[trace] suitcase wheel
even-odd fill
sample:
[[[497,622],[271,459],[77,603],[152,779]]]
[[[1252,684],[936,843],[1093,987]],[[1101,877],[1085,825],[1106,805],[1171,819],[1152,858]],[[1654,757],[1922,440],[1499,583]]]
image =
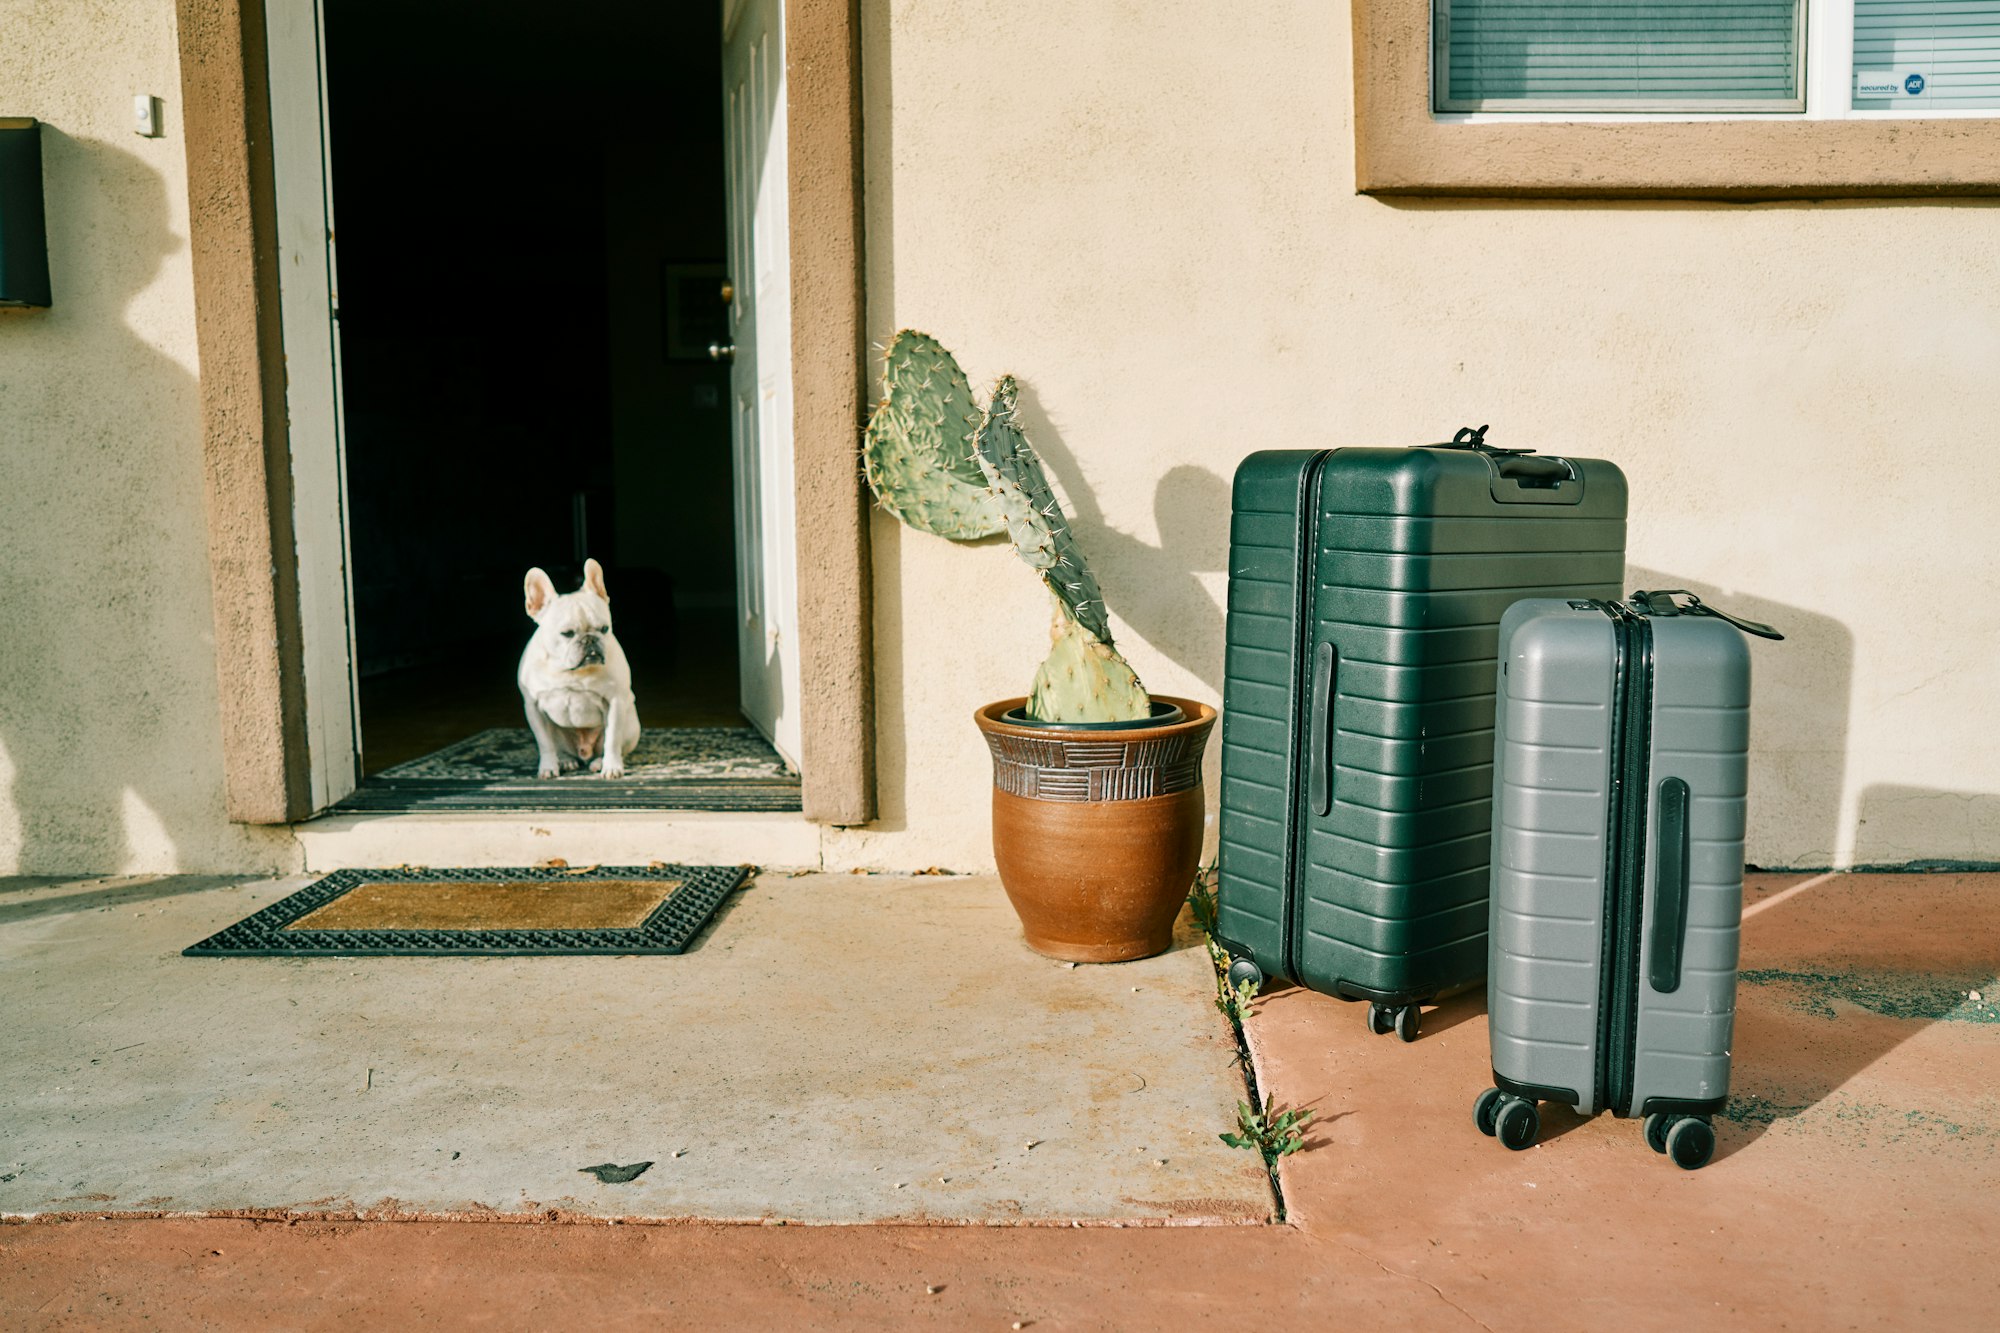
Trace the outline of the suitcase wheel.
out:
[[[1649,1147],[1656,1153],[1663,1154],[1667,1152],[1667,1134],[1672,1116],[1663,1112],[1656,1112],[1646,1116],[1643,1123],[1644,1137]]]
[[[1539,1131],[1539,1119],[1538,1108],[1534,1102],[1514,1097],[1506,1097],[1499,1109],[1495,1124],[1496,1136],[1506,1148],[1517,1151],[1533,1146]]]
[[[1715,1144],[1714,1132],[1709,1120],[1692,1117],[1676,1117],[1675,1122],[1668,1128],[1665,1139],[1665,1152],[1675,1164],[1685,1170],[1695,1170],[1706,1164],[1712,1156]]]
[[[1226,974],[1228,983],[1232,990],[1246,983],[1250,984],[1254,991],[1261,992],[1265,981],[1265,976],[1256,962],[1248,958],[1237,958],[1230,963]]]
[[[1475,1102],[1474,1113],[1475,1124],[1481,1133],[1488,1137],[1496,1136],[1497,1115],[1505,1095],[1496,1088],[1488,1088],[1479,1095]]]
[[[1383,1035],[1393,1031],[1405,1042],[1414,1042],[1418,1036],[1421,1017],[1421,1004],[1415,1003],[1398,1006],[1370,1003],[1367,1019],[1370,1032],[1376,1035]]]

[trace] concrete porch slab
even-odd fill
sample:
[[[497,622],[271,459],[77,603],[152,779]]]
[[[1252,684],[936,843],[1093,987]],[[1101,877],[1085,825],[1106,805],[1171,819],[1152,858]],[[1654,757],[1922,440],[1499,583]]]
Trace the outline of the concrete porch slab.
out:
[[[1120,966],[1067,968],[1029,953],[995,879],[765,874],[737,895],[687,956],[638,958],[185,959],[178,950],[307,882],[178,878],[0,883],[0,1128],[0,1213],[290,1211],[326,1214],[569,1215],[802,1221],[1257,1222],[1272,1212],[1262,1166],[1217,1142],[1243,1092],[1233,1043],[1212,1005],[1207,957],[1189,934],[1166,956]],[[652,1159],[656,1165],[630,1184],[602,1185],[579,1168]]]

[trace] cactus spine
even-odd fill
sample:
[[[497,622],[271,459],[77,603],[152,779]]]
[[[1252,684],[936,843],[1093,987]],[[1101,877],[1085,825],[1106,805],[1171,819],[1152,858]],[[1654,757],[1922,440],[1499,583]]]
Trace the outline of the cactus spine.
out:
[[[966,378],[953,356],[929,335],[905,329],[890,342],[883,371],[885,395],[868,422],[863,447],[864,470],[871,487],[885,509],[913,528],[956,540],[970,540],[997,534],[1005,524],[997,499],[988,494],[986,478],[972,451],[971,437],[982,419]]]
[[[1028,716],[1045,722],[1141,721],[1150,715],[1150,697],[1114,646],[1102,595],[1041,465],[1019,424],[1016,379],[1005,375],[996,386],[988,409],[982,414],[954,357],[929,335],[905,329],[892,340],[885,359],[884,396],[868,423],[863,450],[866,477],[884,508],[914,528],[957,540],[971,540],[1006,531],[1020,557],[1039,574],[1053,596],[1052,649],[1036,673],[1027,708]]]

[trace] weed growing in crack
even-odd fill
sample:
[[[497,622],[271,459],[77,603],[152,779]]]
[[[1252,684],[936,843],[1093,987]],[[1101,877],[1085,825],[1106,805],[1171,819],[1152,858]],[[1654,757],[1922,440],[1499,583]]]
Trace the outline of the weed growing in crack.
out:
[[[1231,1062],[1239,1067],[1250,1101],[1238,1104],[1238,1133],[1223,1133],[1218,1136],[1227,1146],[1259,1151],[1269,1177],[1273,1196],[1275,1220],[1281,1223],[1286,1219],[1286,1205],[1276,1167],[1278,1159],[1303,1147],[1302,1128],[1314,1113],[1308,1110],[1278,1110],[1267,1095],[1260,1104],[1256,1073],[1244,1028],[1259,990],[1259,983],[1247,981],[1232,985],[1229,979],[1231,955],[1216,939],[1218,862],[1197,871],[1188,895],[1190,914],[1203,934],[1214,974],[1216,1008],[1228,1021],[1237,1046]]]
[[[1214,1002],[1219,1012],[1240,1032],[1243,1024],[1250,1015],[1252,1005],[1260,992],[1257,982],[1246,980],[1232,984],[1228,979],[1231,960],[1226,951],[1211,939],[1207,944],[1215,977],[1216,994]]]
[[[1198,870],[1188,895],[1188,900],[1194,923],[1212,943],[1217,927],[1217,898],[1213,885],[1217,872],[1217,862],[1212,862],[1209,866]]]
[[[1258,1151],[1269,1167],[1278,1159],[1304,1148],[1303,1128],[1315,1113],[1309,1109],[1277,1109],[1271,1096],[1267,1095],[1261,1107],[1241,1102],[1237,1104],[1239,1134],[1223,1133],[1218,1136],[1229,1147]]]

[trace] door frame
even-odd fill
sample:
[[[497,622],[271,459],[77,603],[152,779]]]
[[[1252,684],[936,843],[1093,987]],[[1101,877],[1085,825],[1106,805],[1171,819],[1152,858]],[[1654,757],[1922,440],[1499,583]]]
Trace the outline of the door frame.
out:
[[[295,450],[338,438],[332,430],[290,429],[265,7],[315,0],[176,0],[186,148],[210,563],[227,810],[236,822],[270,824],[299,821],[323,810],[327,772],[340,769],[323,717],[350,701],[310,697],[308,684],[325,676],[313,663],[304,622],[316,611],[301,583],[300,543],[324,532],[305,507],[324,504],[325,484],[294,464]],[[798,565],[802,800],[807,819],[837,825],[864,824],[875,816],[875,734],[868,503],[854,455],[866,405],[863,263],[859,0],[785,0],[794,478],[797,550],[812,556]]]

